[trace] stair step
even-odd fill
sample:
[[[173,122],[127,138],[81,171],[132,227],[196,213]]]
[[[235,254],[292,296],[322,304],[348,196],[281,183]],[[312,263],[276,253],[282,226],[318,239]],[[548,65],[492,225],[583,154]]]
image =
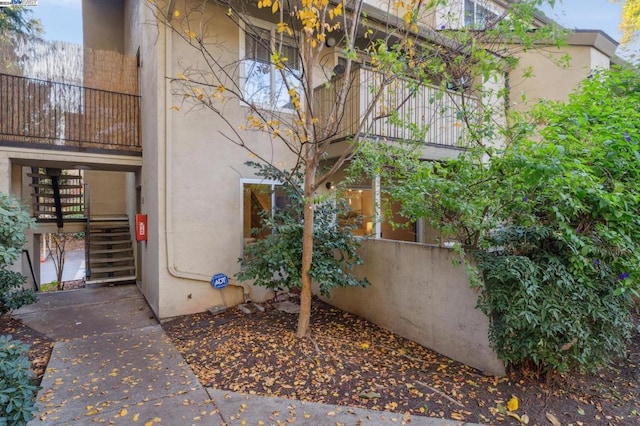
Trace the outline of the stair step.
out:
[[[106,249],[94,250],[89,251],[91,256],[95,255],[106,254],[113,254],[120,253],[133,252],[133,248],[131,247],[127,247],[129,248]]]
[[[127,243],[131,243],[131,239],[127,239],[125,240],[121,240],[101,241],[91,241],[90,244],[92,246],[94,245],[99,246],[120,245]]]
[[[69,203],[61,202],[61,207],[81,207],[85,204],[81,203]],[[55,203],[49,202],[38,202],[37,205],[40,206],[51,207],[55,207]]]
[[[111,284],[136,282],[135,269],[135,260],[128,216],[117,216],[110,216],[92,217],[89,222],[90,238],[89,248],[90,276],[86,283],[87,287]]]
[[[120,237],[124,236],[129,237],[131,233],[127,232],[93,232],[93,229],[91,232],[91,237],[103,238],[108,237]]]
[[[81,185],[77,185],[61,184],[58,186],[60,190],[69,189],[81,189],[84,187]],[[32,186],[30,187],[39,188],[52,188],[52,184],[32,184],[34,183],[28,185]]]
[[[134,260],[132,256],[127,256],[129,257],[114,257],[110,258],[106,257],[92,257],[90,258],[90,262],[93,266],[94,263],[115,263],[129,261],[133,262],[133,260]]]
[[[119,233],[129,232],[129,227],[127,226],[119,226],[121,227],[102,228],[90,227],[91,233],[94,234],[108,234],[110,230],[112,234]]]
[[[81,216],[63,216],[65,225],[67,223],[75,223],[86,222],[86,218],[85,218]],[[54,217],[44,217],[40,216],[36,217],[37,224],[38,223],[56,223],[57,219],[55,218],[55,214],[49,213],[46,213],[46,214]]]
[[[105,267],[101,268],[91,268],[91,274],[111,273],[125,271],[131,271],[135,270],[135,266],[133,265],[128,265],[126,266]]]
[[[53,193],[31,193],[32,198],[33,197],[46,198],[51,198],[55,197]],[[84,195],[78,194],[60,194],[60,198],[76,198],[81,197]]]
[[[27,173],[28,177],[44,179],[51,179],[51,176],[46,174],[38,173]],[[68,179],[82,179],[82,176],[78,175],[61,175],[57,178],[59,178],[59,180]]]
[[[126,215],[116,214],[118,215],[110,215],[92,216],[91,220],[92,224],[94,222],[98,223],[101,222],[128,222],[128,216]]]
[[[104,284],[125,283],[129,283],[137,280],[135,275],[126,275],[128,276],[116,277],[111,277],[92,279],[85,281],[85,287],[99,286]]]
[[[63,218],[82,218],[84,212],[80,211],[64,211],[64,209],[62,213]],[[55,210],[48,210],[46,211],[34,211],[33,214],[35,216],[40,216],[45,215],[56,216],[56,214]]]
[[[128,220],[113,220],[99,221],[95,221],[91,218],[90,225],[91,227],[98,228],[103,228],[105,229],[117,227],[127,227],[130,225],[129,224]]]

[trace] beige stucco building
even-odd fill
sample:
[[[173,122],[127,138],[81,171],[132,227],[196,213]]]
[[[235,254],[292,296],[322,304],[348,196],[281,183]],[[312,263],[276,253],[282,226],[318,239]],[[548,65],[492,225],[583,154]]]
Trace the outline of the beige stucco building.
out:
[[[12,192],[31,204],[37,177],[56,170],[82,170],[83,182],[89,184],[90,193],[84,195],[91,207],[90,216],[106,221],[125,218],[130,246],[119,246],[123,252],[129,249],[136,263],[108,261],[122,258],[109,254],[102,263],[123,272],[106,272],[99,284],[118,282],[118,278],[136,281],[157,317],[162,319],[184,314],[200,312],[217,305],[233,306],[246,300],[261,301],[271,298],[271,292],[233,279],[252,224],[252,208],[271,209],[278,201],[276,195],[264,199],[254,185],[276,185],[259,179],[245,162],[261,156],[284,168],[294,167],[296,156],[263,133],[240,130],[255,152],[254,156],[228,139],[229,128],[240,129],[247,123],[248,108],[236,99],[224,104],[224,119],[208,110],[191,108],[175,95],[171,81],[191,69],[203,68],[203,56],[188,46],[182,34],[170,30],[156,19],[157,10],[145,0],[83,0],[84,40],[87,48],[118,52],[128,59],[123,61],[123,76],[137,76],[134,82],[111,81],[110,91],[118,94],[116,103],[129,99],[136,109],[111,127],[106,145],[96,129],[89,144],[81,136],[60,138],[59,122],[53,136],[29,136],[21,129],[4,126],[0,135],[0,191]],[[510,108],[526,109],[524,98],[562,99],[596,68],[611,66],[617,44],[601,31],[578,31],[568,37],[566,46],[522,53],[520,65],[485,83],[502,87],[510,85]],[[447,254],[438,254],[433,246],[427,247],[430,272],[415,273],[422,249],[418,243],[434,243],[434,235],[418,223],[408,230],[396,230],[374,220],[377,185],[367,183],[352,188],[348,200],[366,218],[361,232],[377,238],[407,242],[384,242],[384,248],[369,240],[367,256],[384,256],[386,247],[393,250],[396,261],[408,263],[394,266],[397,282],[409,280],[414,291],[420,292],[419,277],[428,275],[431,282],[442,277],[439,262],[451,263]],[[227,6],[209,1],[203,11],[211,57],[229,67],[229,86],[247,87],[252,83],[242,62],[251,46],[242,27],[226,17]],[[443,296],[449,289],[432,290],[425,303],[441,307],[438,297],[444,297],[453,308],[436,310],[432,317],[420,311],[415,298],[408,296],[409,311],[421,318],[400,318],[390,321],[378,318],[380,311],[368,315],[366,306],[354,303],[363,295],[340,291],[340,305],[401,331],[407,328],[394,322],[420,324],[427,318],[432,323],[447,323],[442,316],[455,316],[454,327],[462,321],[473,322],[486,330],[487,321],[475,309],[475,295],[461,277],[461,294]],[[427,15],[421,23],[436,31],[443,26],[463,25],[501,13],[504,3],[458,0]],[[457,145],[456,121],[444,113],[430,128],[422,157],[434,160],[458,154],[463,147]],[[466,357],[454,354],[457,349],[433,341],[433,335],[423,340],[428,346],[474,365],[474,348],[488,348],[487,338],[474,328],[471,336],[455,338],[468,348]],[[341,62],[339,48],[331,45],[318,69],[314,69],[319,95],[329,74]],[[31,233],[30,251],[36,260],[42,234],[58,229],[53,212]],[[269,13],[248,6],[247,21],[274,36],[275,25]],[[388,2],[371,0],[365,5],[370,19],[398,20]],[[347,109],[356,110],[359,102],[366,106],[367,79],[372,78],[364,68],[356,71],[361,82],[356,96]],[[134,217],[136,213],[147,215],[147,241],[134,240]],[[83,231],[92,219],[87,214],[64,223],[65,232]],[[212,287],[210,278],[218,272],[231,276],[230,285],[221,291]],[[28,81],[0,77],[0,94],[11,85],[30,86]],[[79,99],[85,102],[103,95],[103,87],[95,86],[98,90],[83,89]],[[159,7],[171,16],[185,3],[169,1]],[[85,58],[85,73],[103,67],[99,60]],[[570,65],[562,67],[552,59],[568,53],[571,57]],[[106,226],[94,232],[94,245],[109,232]],[[394,307],[406,311],[401,295],[394,293]],[[374,134],[387,136],[397,130],[387,125]],[[403,331],[419,342],[421,330]],[[494,360],[478,368],[496,370]],[[434,88],[423,88],[419,96],[428,97]],[[8,111],[0,108],[0,118],[6,122]],[[114,116],[107,107],[100,107],[105,116]],[[340,138],[330,148],[340,152]],[[448,331],[439,330],[436,334],[444,339]],[[66,127],[73,123],[71,115],[67,114]],[[88,114],[87,103],[78,111]],[[455,103],[457,94],[445,97]],[[534,78],[522,78],[530,70]],[[98,264],[87,269],[103,270]],[[29,277],[26,261],[23,269]]]

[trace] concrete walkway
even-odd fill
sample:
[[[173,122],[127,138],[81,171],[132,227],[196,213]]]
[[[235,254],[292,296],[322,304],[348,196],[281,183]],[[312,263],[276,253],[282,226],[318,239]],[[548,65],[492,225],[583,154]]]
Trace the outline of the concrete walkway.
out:
[[[29,425],[83,425],[92,424],[185,426],[190,424],[209,425],[368,425],[401,424],[442,426],[467,424],[454,421],[413,416],[405,418],[401,414],[243,394],[228,391],[202,387],[155,319],[136,285],[42,293],[37,304],[24,307],[14,315],[31,327],[56,341],[37,399],[38,415]]]
[[[66,251],[62,281],[78,280],[84,278],[85,278],[85,253],[83,248]],[[52,256],[47,256],[43,262],[40,262],[40,285],[56,281],[57,277],[54,262]]]

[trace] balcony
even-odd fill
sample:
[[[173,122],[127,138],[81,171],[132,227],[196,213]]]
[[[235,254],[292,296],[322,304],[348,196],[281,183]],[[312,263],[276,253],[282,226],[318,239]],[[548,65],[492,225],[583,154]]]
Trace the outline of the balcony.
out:
[[[140,116],[140,96],[89,88],[76,85],[22,77],[5,74],[0,74],[0,145],[31,148],[132,155],[141,155]]]
[[[372,112],[365,120],[360,134],[366,138],[390,141],[409,141],[418,142],[423,146],[424,158],[437,159],[452,155],[467,147],[466,137],[466,127],[462,121],[463,110],[470,114],[480,105],[477,99],[452,90],[444,90],[438,87],[426,85],[419,85],[409,80],[397,78],[384,87],[381,97],[374,103]],[[374,102],[375,97],[383,83],[383,75],[361,65],[352,72],[343,118],[337,127],[337,132],[331,136],[334,145],[348,142],[358,131],[358,127],[367,110]],[[329,123],[336,97],[336,89],[347,76],[342,75],[334,79],[331,85],[324,85],[315,89],[316,110],[321,123]],[[329,155],[339,152],[344,148],[340,146],[330,150]]]

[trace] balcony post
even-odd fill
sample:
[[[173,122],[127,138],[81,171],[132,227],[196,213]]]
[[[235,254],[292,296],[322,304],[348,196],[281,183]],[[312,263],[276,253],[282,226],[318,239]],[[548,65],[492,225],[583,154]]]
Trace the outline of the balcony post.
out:
[[[382,233],[381,229],[382,225],[382,215],[381,192],[381,180],[379,175],[376,175],[372,181],[373,193],[373,203],[374,207],[373,212],[373,236],[376,240],[382,238]]]

